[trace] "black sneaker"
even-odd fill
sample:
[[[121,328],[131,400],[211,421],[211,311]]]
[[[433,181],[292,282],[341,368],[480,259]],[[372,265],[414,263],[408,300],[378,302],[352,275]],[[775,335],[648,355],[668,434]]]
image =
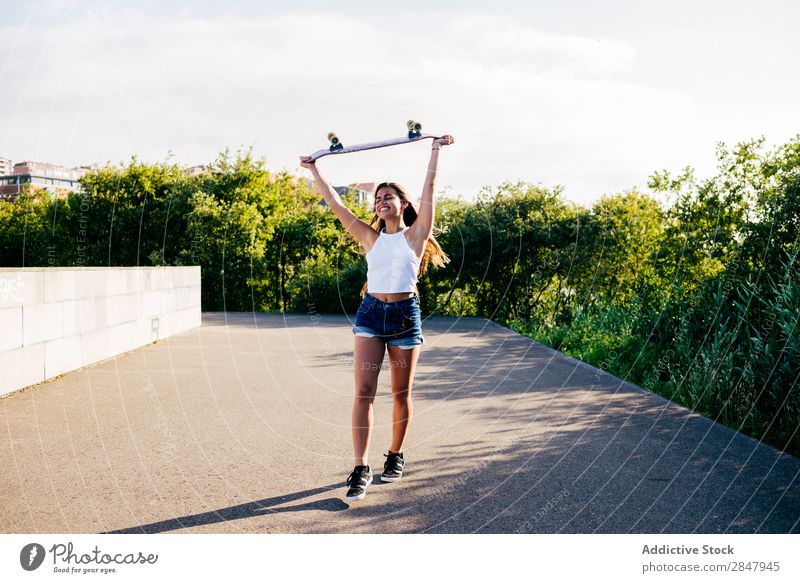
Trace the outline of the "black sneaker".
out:
[[[353,471],[347,479],[347,484],[349,487],[345,496],[347,500],[360,500],[364,498],[367,486],[372,482],[373,476],[372,472],[369,466],[362,465],[355,467]]]
[[[384,465],[384,470],[381,476],[381,482],[391,482],[399,480],[402,476],[404,465],[404,460],[402,452],[394,453],[390,451],[388,454],[384,454],[387,459]]]

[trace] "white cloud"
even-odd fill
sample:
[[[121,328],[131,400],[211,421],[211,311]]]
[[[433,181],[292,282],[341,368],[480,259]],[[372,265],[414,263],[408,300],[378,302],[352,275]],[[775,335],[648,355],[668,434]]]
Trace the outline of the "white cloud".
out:
[[[713,144],[727,122],[696,102],[682,86],[659,87],[641,82],[635,72],[642,66],[638,47],[618,39],[541,32],[512,18],[489,14],[435,15],[413,21],[384,18],[357,19],[327,14],[289,14],[275,19],[223,17],[215,21],[192,19],[161,21],[136,12],[122,15],[99,12],[65,25],[32,26],[23,31],[0,28],[0,54],[10,55],[0,80],[7,89],[0,96],[0,124],[9,129],[0,139],[0,154],[74,164],[124,160],[134,153],[144,160],[159,160],[172,150],[180,163],[203,163],[227,146],[252,145],[272,168],[297,170],[297,156],[326,146],[325,133],[335,129],[347,144],[402,134],[406,118],[421,119],[427,131],[454,133],[458,142],[443,155],[439,186],[449,185],[469,196],[483,185],[518,179],[566,185],[568,195],[584,200],[642,183],[652,169],[693,164],[713,156]],[[420,191],[429,149],[419,144],[325,160],[320,163],[335,184],[390,177]]]
[[[483,14],[458,16],[451,21],[451,30],[461,38],[470,40],[470,47],[474,56],[487,58],[493,66],[503,63],[507,67],[531,73],[547,73],[556,75],[590,77],[629,72],[636,53],[630,45],[616,40],[585,38],[573,35],[558,35],[544,32],[520,25],[506,18]]]

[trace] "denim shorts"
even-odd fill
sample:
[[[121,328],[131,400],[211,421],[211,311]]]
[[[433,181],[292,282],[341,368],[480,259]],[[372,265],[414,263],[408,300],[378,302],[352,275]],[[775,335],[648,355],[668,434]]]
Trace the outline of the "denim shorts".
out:
[[[411,349],[424,343],[422,332],[419,297],[415,295],[409,298],[394,302],[383,302],[366,292],[357,312],[352,332],[357,336],[368,337],[379,337],[385,339],[387,344],[391,346],[398,346],[404,349]]]

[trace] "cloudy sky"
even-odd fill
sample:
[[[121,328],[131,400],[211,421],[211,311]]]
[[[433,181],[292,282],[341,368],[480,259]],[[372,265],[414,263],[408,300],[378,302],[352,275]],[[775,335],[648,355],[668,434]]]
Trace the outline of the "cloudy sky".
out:
[[[205,164],[224,148],[251,147],[272,169],[299,172],[298,156],[327,146],[326,133],[334,129],[346,145],[403,135],[407,118],[423,121],[425,132],[454,134],[457,143],[443,152],[438,187],[470,198],[482,187],[513,179],[565,187],[567,198],[583,203],[635,186],[642,188],[652,170],[693,165],[702,176],[713,171],[715,144],[765,136],[769,144],[779,144],[800,133],[799,2],[791,0],[716,1],[658,0],[643,2],[609,0],[541,1],[327,1],[223,2],[0,1],[0,156],[73,165],[127,161],[133,154],[146,161],[164,160],[170,152],[179,164]],[[319,165],[335,184],[386,179],[398,180],[414,192],[420,191],[429,154],[426,143],[320,160]]]

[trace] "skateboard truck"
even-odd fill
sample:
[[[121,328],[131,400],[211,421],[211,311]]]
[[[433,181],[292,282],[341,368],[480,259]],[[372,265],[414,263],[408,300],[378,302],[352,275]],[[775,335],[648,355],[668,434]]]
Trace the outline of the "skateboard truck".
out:
[[[334,132],[329,132],[327,136],[328,139],[331,144],[329,150],[332,152],[343,149],[343,145],[340,141],[338,137]]]
[[[353,145],[345,147],[341,142],[334,132],[329,132],[327,136],[330,146],[326,149],[319,150],[308,156],[308,162],[313,162],[322,157],[333,154],[342,154],[411,143],[425,139],[436,139],[442,137],[435,135],[422,133],[422,124],[413,120],[408,120],[406,125],[408,134],[401,137],[373,142]]]

